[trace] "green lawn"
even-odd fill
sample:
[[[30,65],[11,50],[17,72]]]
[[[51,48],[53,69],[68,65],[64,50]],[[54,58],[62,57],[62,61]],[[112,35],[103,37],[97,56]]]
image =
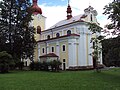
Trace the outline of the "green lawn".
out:
[[[59,73],[48,72],[34,71],[16,71],[6,74],[0,74],[0,90],[120,90],[120,69],[112,69],[110,70],[100,72],[102,73],[97,73],[94,71],[63,71]]]

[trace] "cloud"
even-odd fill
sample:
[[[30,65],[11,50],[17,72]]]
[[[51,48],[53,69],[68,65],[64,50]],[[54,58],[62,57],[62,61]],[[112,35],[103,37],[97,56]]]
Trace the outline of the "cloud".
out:
[[[48,28],[55,24],[56,23],[64,19],[65,19],[67,14],[66,13],[66,6],[47,6],[44,4],[45,5],[40,5],[41,8],[44,16],[47,17],[46,22],[46,28]]]
[[[98,17],[98,22],[100,23],[102,27],[106,24],[107,24],[108,20],[107,22],[107,16],[106,16],[102,14],[104,11],[103,9],[105,5],[106,5],[112,0],[70,0],[70,4],[72,8],[73,13],[72,11],[73,16],[77,15],[82,14],[84,13],[84,9],[88,7],[90,4],[93,8],[94,6],[95,11],[96,9],[98,13],[97,19]],[[66,14],[67,6],[66,4],[66,6],[60,5],[56,6],[58,5],[54,6],[48,6],[44,4],[40,5],[38,5],[42,8],[43,14],[43,15],[47,17],[46,24],[46,28],[49,28],[50,27],[59,21],[64,20],[62,19],[66,19],[67,12]]]

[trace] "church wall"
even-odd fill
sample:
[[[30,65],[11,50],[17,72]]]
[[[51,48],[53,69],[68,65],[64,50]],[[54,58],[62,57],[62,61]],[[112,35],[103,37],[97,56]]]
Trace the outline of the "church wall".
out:
[[[56,53],[56,42],[52,43],[50,43],[49,46],[49,53]],[[54,47],[54,52],[52,52],[52,47]]]
[[[34,15],[33,17],[34,21],[33,19],[33,25],[35,28],[39,25],[40,26],[42,31],[45,30],[45,19],[47,19],[43,16],[39,14],[38,15]]]
[[[60,58],[59,58],[62,63],[63,63],[63,59],[65,59],[66,66],[68,67],[68,41],[66,39],[65,41],[61,41],[59,42],[60,48]],[[63,51],[63,45],[65,45],[65,51]]]
[[[35,49],[37,49],[35,58],[39,58],[37,57],[50,53],[54,53],[59,56],[59,59],[62,63],[62,69],[64,64],[66,65],[66,69],[67,68],[71,66],[88,66],[93,64],[92,58],[93,57],[88,54],[92,53],[92,43],[90,43],[91,37],[96,36],[94,35],[92,36],[91,32],[88,29],[88,28],[87,24],[84,23],[87,22],[93,22],[97,23],[97,20],[93,13],[88,11],[84,13],[88,16],[84,18],[82,18],[82,20],[86,22],[78,22],[77,21],[73,23],[64,25],[59,27],[59,25],[51,28],[47,30],[43,31],[45,28],[45,17],[41,16],[43,15],[38,15],[34,17],[34,21],[33,24],[36,28],[39,24],[41,26],[43,33],[42,31],[40,36],[40,34],[35,35],[38,41],[39,40],[45,40],[47,41],[39,42],[39,46],[41,46]],[[50,35],[50,38],[55,38],[57,33],[59,33],[61,37],[67,35],[67,31],[70,30],[71,30],[71,34],[77,34],[81,36],[79,37],[75,36],[68,36],[64,38],[62,37],[63,38],[50,39],[50,40],[48,39],[48,35]],[[65,45],[65,51],[63,51],[63,45]],[[54,52],[52,52],[52,47],[54,47]],[[44,49],[44,54],[43,51],[43,47]],[[92,19],[91,17],[92,15]],[[48,40],[46,40],[47,38]]]
[[[67,63],[69,63],[69,67],[72,66],[77,66],[77,52],[76,54],[77,50],[77,46],[76,42],[77,44],[76,39],[69,39],[68,46],[68,58],[69,62]]]

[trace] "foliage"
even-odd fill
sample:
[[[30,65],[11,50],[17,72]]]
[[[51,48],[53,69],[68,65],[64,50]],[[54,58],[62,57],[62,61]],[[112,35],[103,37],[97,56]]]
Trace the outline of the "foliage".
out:
[[[54,61],[46,62],[45,61],[41,63],[42,62],[32,62],[29,67],[30,67],[31,70],[37,70],[50,71],[59,71],[61,63],[61,62],[57,60],[52,60]]]
[[[25,58],[29,57],[29,58],[33,57],[34,50],[36,42],[35,43],[34,35],[35,31],[34,31],[35,29],[33,27],[29,26],[29,24],[32,19],[31,14],[32,16],[32,11],[29,10],[29,9],[31,6],[30,0],[2,0],[0,3],[0,18],[1,16],[0,21],[0,51],[6,51],[12,55],[14,59],[19,58],[19,59],[21,58]]]
[[[59,71],[60,67],[60,66],[62,63],[58,60],[54,60],[50,62],[50,64],[52,71]]]
[[[94,56],[93,57],[93,59],[95,63],[93,63],[93,67],[98,71],[99,71],[98,68],[99,70],[98,66],[100,57],[101,57],[102,47],[101,46],[101,42],[104,38],[104,37],[100,35],[102,28],[96,24],[94,23],[88,23],[89,27],[88,29],[91,31],[94,36],[91,38],[91,43],[93,43],[93,48],[92,46],[93,50],[93,51],[90,55]]]
[[[12,59],[12,56],[5,51],[1,52],[0,53],[0,71],[1,73],[5,73],[9,71],[9,66],[14,65],[14,63]]]
[[[107,25],[107,28],[110,29],[108,30],[113,29],[112,34],[114,35],[118,34],[116,35],[120,35],[120,11],[119,13],[120,9],[120,0],[113,0],[113,1],[104,7],[104,13],[102,14],[108,15],[108,19],[112,20],[111,21],[111,23]]]
[[[92,34],[101,33],[102,28],[95,23],[89,23],[88,21],[89,29],[92,33]]]
[[[103,63],[107,66],[120,66],[120,36],[119,36],[115,38],[106,39],[102,41],[103,55]]]
[[[18,68],[20,69],[18,70],[23,70],[24,64],[24,62],[20,61],[19,61],[15,63],[17,69]]]

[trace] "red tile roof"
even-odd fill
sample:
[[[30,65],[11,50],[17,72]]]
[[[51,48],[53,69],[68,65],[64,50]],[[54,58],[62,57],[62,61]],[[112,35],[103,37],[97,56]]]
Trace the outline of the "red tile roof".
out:
[[[47,57],[59,57],[54,53],[50,53],[45,55],[40,56],[40,58]]]

